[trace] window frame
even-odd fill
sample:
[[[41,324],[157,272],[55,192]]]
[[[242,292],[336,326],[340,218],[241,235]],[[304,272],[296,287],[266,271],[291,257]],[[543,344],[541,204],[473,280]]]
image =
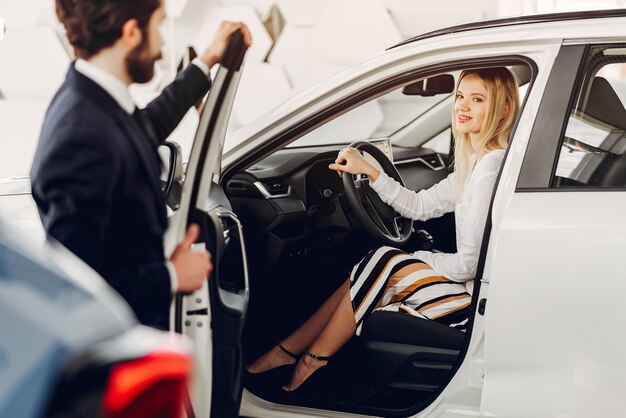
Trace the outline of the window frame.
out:
[[[573,91],[577,92],[571,105],[565,125],[566,130],[569,122],[569,117],[580,102],[589,92],[593,80],[601,69],[608,65],[614,63],[610,56],[605,56],[593,57],[594,49],[603,51],[608,49],[615,48],[626,49],[626,43],[603,43],[601,44],[589,45],[585,58],[581,63],[580,70],[581,74],[579,83]],[[559,186],[557,183],[556,172],[562,150],[556,155],[555,170],[551,180],[551,187],[554,189],[564,189],[572,191],[584,190],[591,191],[595,190],[600,191],[613,191],[626,190],[626,184],[622,186],[599,186],[593,185]],[[561,144],[565,143],[565,129],[561,139]],[[619,56],[625,60],[618,63],[626,64],[626,56],[621,55]],[[581,141],[590,148],[594,146]],[[626,159],[626,156],[621,157]]]
[[[240,171],[251,165],[270,154],[284,147],[322,125],[327,123],[356,107],[412,82],[428,77],[451,71],[458,71],[471,68],[482,68],[495,66],[524,65],[528,66],[531,72],[528,90],[520,107],[520,115],[534,86],[538,71],[538,65],[528,56],[521,54],[508,54],[500,56],[486,56],[467,59],[450,60],[434,64],[422,66],[381,80],[370,86],[354,94],[348,95],[338,102],[332,104],[310,117],[292,125],[274,135],[253,152],[249,153],[227,168],[221,178],[229,178],[231,173]],[[513,139],[517,126],[517,120],[511,136]]]
[[[582,63],[586,59],[589,45],[579,44],[575,45],[562,45],[551,69],[545,89],[538,109],[522,164],[515,192],[530,192],[564,190],[565,189],[553,189],[551,186],[565,130],[573,103],[578,95],[578,91],[574,87],[580,85],[581,69]]]
[[[580,99],[584,87],[588,85],[589,80],[603,65],[603,60],[590,61],[591,48],[600,46],[605,48],[618,47],[626,47],[626,43],[622,42],[608,42],[580,44],[563,44],[555,60],[548,79],[533,127],[520,172],[515,192],[591,192],[626,191],[626,186],[573,186],[565,187],[556,185],[556,173],[570,115]],[[588,68],[594,67],[592,72]]]

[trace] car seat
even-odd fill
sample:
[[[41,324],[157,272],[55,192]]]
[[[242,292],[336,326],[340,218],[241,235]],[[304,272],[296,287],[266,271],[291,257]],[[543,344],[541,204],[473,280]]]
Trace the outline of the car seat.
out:
[[[365,356],[376,381],[389,387],[430,392],[434,391],[449,378],[459,354],[465,338],[465,332],[436,322],[412,316],[406,313],[385,311],[376,311],[364,322],[361,337],[365,352]]]
[[[585,138],[573,138],[581,141],[585,147],[593,147],[593,152],[588,152],[578,166],[572,177],[573,181],[564,181],[560,184],[569,185],[581,185],[605,187],[621,187],[626,185],[626,110],[620,99],[610,84],[605,78],[597,76],[592,81],[585,99],[578,102],[576,115],[586,122],[606,132],[606,136],[600,144],[585,144]]]

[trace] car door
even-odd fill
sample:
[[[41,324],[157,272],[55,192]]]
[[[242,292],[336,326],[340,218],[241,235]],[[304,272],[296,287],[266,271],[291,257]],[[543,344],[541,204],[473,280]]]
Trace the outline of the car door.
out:
[[[626,389],[624,381],[626,340],[622,331],[626,308],[621,297],[626,290],[623,258],[626,253],[626,137],[626,113],[623,87],[626,83],[626,44],[590,44],[572,41],[563,44],[551,70],[525,151],[513,142],[512,155],[505,166],[493,207],[494,226],[484,278],[488,282],[489,296],[486,306],[485,372],[481,411],[485,416],[504,417],[600,417],[621,416],[626,405],[623,394]]]
[[[239,31],[233,35],[206,99],[187,167],[179,209],[172,218],[166,236],[166,247],[170,252],[182,238],[188,226],[193,223],[199,224],[201,230],[200,237],[194,245],[198,249],[210,251],[214,268],[210,278],[203,288],[191,294],[177,294],[172,304],[170,322],[172,330],[187,335],[194,341],[195,349],[194,380],[191,385],[190,400],[186,411],[188,417],[237,417],[241,395],[242,354],[240,336],[247,309],[248,295],[247,268],[241,226],[220,189],[213,181],[220,175],[220,164],[228,120],[241,74],[241,68],[246,49]]]

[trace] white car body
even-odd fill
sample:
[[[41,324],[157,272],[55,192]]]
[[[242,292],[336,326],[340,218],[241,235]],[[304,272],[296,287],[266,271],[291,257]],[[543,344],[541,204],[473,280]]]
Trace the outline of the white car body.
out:
[[[410,416],[446,418],[491,417],[529,417],[577,418],[626,416],[626,358],[626,335],[623,331],[626,308],[620,297],[626,293],[626,272],[621,259],[626,253],[626,187],[607,190],[558,189],[551,187],[521,187],[520,177],[538,115],[559,53],[566,46],[605,44],[626,45],[626,13],[614,12],[615,16],[561,20],[540,19],[451,31],[394,47],[310,89],[227,137],[220,172],[227,173],[243,160],[257,161],[320,125],[381,93],[358,96],[395,78],[429,67],[474,60],[496,60],[502,57],[516,57],[533,64],[534,75],[502,168],[491,208],[491,226],[477,300],[487,300],[484,314],[476,314],[463,360],[453,377],[428,406]],[[344,417],[371,416],[270,402],[244,389],[240,412],[241,416],[265,418]],[[340,106],[335,114],[292,135],[288,132],[351,97],[358,97],[354,104]],[[210,334],[196,335],[198,353],[209,353]],[[211,384],[211,355],[203,360],[206,370],[199,372],[205,384]],[[206,399],[196,413],[209,416],[210,405]]]
[[[497,417],[614,417],[626,415],[626,400],[622,395],[626,390],[626,362],[621,354],[626,351],[626,333],[622,332],[626,309],[620,297],[626,293],[626,272],[621,261],[626,251],[626,190],[601,192],[514,192],[534,121],[553,62],[563,44],[610,42],[626,42],[626,18],[613,18],[497,27],[440,36],[394,48],[374,57],[297,97],[239,131],[232,142],[239,144],[225,153],[222,165],[226,167],[263,143],[277,133],[319,112],[334,102],[390,77],[413,68],[437,64],[443,61],[514,54],[526,56],[537,64],[538,73],[524,107],[502,171],[492,209],[492,228],[479,299],[489,299],[486,316],[478,316],[465,361],[439,398],[415,417],[463,417],[474,416]],[[241,414],[256,417],[336,417],[352,415],[269,404],[245,391]]]

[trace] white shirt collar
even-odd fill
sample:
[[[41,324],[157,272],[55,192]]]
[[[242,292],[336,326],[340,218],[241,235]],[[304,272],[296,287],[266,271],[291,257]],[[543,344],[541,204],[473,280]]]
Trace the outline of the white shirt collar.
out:
[[[136,107],[130,94],[128,87],[120,80],[116,77],[105,71],[82,59],[78,59],[75,64],[75,69],[79,72],[93,81],[101,87],[118,103],[121,108],[129,114],[133,113]]]

